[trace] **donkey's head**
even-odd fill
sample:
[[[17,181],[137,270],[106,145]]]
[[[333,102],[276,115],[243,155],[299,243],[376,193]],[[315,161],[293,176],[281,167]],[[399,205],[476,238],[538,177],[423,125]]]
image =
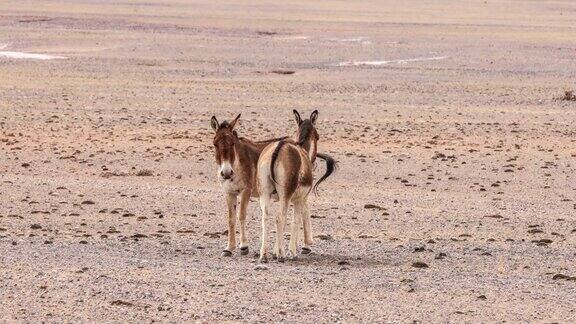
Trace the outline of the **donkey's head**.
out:
[[[311,162],[314,163],[316,158],[317,152],[317,142],[319,139],[319,135],[315,127],[316,122],[318,115],[318,111],[316,110],[312,112],[309,119],[302,120],[297,110],[293,110],[294,115],[298,126],[298,130],[295,136],[295,139],[299,146],[305,149],[308,153]]]
[[[215,151],[216,162],[220,167],[217,175],[224,181],[232,179],[234,175],[233,165],[235,158],[235,145],[238,140],[237,134],[234,130],[236,123],[241,116],[240,114],[231,122],[223,121],[225,122],[219,123],[214,115],[211,119],[211,126],[215,132],[213,143]]]

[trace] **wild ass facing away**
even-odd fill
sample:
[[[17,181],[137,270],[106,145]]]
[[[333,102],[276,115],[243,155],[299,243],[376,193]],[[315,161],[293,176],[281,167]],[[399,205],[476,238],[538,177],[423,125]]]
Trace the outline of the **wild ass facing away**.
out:
[[[329,176],[335,170],[335,162],[330,156],[317,153],[317,142],[319,138],[315,125],[318,114],[317,109],[312,113],[309,119],[302,120],[299,113],[294,109],[295,118],[298,125],[298,130],[294,140],[283,139],[276,143],[269,144],[262,153],[258,161],[258,187],[260,194],[260,204],[262,212],[262,231],[260,255],[260,262],[267,262],[269,208],[273,194],[277,193],[281,206],[280,214],[276,218],[276,238],[273,252],[280,262],[284,261],[285,254],[284,249],[284,234],[288,209],[290,202],[294,203],[294,214],[291,229],[291,234],[289,246],[290,257],[294,259],[297,255],[297,244],[300,221],[303,223],[304,241],[303,253],[310,253],[310,246],[313,242],[310,218],[307,200],[309,194],[312,189],[316,190],[317,186]],[[313,181],[312,168],[317,156],[325,160],[327,164],[326,172],[313,187]]]
[[[215,132],[213,143],[215,150],[215,158],[219,166],[218,177],[226,197],[228,212],[228,242],[226,248],[222,251],[222,256],[228,257],[236,247],[236,211],[240,226],[240,253],[245,256],[249,251],[246,233],[246,212],[250,197],[258,197],[256,174],[257,161],[263,149],[269,144],[282,139],[279,138],[256,142],[238,136],[234,128],[241,115],[239,114],[230,124],[226,121],[219,123],[214,115],[211,119],[211,126]],[[237,208],[238,196],[240,201],[239,208]]]

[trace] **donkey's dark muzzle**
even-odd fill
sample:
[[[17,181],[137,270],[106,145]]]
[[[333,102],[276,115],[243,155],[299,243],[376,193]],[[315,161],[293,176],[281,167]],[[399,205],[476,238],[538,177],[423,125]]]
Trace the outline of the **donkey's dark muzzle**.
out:
[[[234,173],[233,171],[227,172],[222,171],[221,173],[220,171],[220,174],[222,178],[222,179],[226,180],[230,180],[232,177]]]

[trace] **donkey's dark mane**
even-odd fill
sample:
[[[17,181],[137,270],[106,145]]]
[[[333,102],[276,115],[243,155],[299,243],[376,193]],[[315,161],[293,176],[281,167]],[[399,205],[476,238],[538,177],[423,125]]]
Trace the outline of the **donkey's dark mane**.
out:
[[[312,124],[309,120],[305,120],[300,123],[299,128],[298,140],[297,145],[302,146],[305,144],[309,137],[314,127]]]
[[[283,137],[275,138],[262,140],[256,141],[252,142],[254,143],[259,144],[268,144],[270,143],[279,141],[284,140],[288,138],[289,137],[285,136]]]
[[[261,140],[255,141],[249,139],[245,137],[241,137],[237,135],[239,134],[234,130],[232,131],[233,135],[239,140],[243,142],[246,142],[255,145],[264,144],[268,144],[274,142],[275,142],[288,138],[287,136],[275,138]],[[229,128],[230,124],[228,121],[223,121],[223,122],[219,124],[218,129],[222,129]]]
[[[227,128],[229,127],[230,123],[227,121],[223,121],[218,127],[218,129]]]
[[[270,143],[277,142],[287,139],[287,137],[282,137],[269,139],[254,141],[244,137],[239,137],[238,140],[246,145],[251,146],[257,148],[261,150]]]

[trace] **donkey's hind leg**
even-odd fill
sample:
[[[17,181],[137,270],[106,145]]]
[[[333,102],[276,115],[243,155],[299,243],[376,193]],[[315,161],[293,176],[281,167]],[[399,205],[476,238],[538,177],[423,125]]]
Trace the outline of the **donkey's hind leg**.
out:
[[[268,262],[268,257],[267,253],[268,247],[268,225],[267,227],[269,215],[270,197],[265,194],[261,194],[260,199],[260,205],[262,214],[261,217],[262,229],[261,242],[260,255],[259,260],[262,264]]]
[[[308,203],[305,197],[302,201],[302,212],[301,216],[303,224],[304,240],[304,245],[302,249],[302,254],[308,254],[312,252],[310,247],[313,243],[310,215],[308,207]]]
[[[275,253],[277,257],[279,262],[284,262],[285,256],[285,252],[284,235],[286,224],[287,214],[289,205],[289,201],[285,198],[280,200],[282,201],[281,205],[281,209],[280,213],[276,219],[276,236],[275,249],[274,253]]]
[[[293,259],[297,257],[297,248],[299,232],[300,227],[301,223],[302,213],[302,202],[299,198],[298,200],[293,200],[294,208],[293,218],[291,226],[291,235],[290,239],[289,246],[290,257]]]

